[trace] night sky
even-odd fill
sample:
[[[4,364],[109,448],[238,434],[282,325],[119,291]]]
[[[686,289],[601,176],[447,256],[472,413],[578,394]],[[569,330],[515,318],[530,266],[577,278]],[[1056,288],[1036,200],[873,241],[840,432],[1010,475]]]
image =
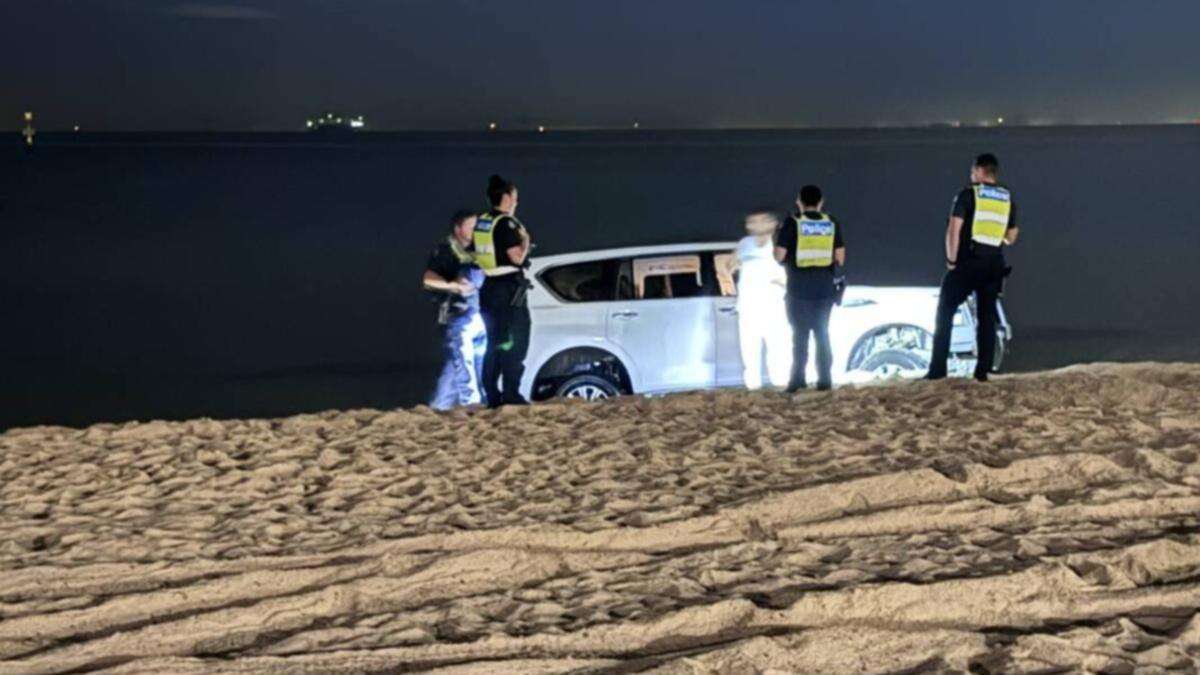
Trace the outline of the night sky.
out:
[[[1012,123],[1158,123],[1200,118],[1200,1],[1186,0],[1029,0],[1006,2],[745,0],[738,2],[654,0],[251,0],[0,0],[0,53],[5,75],[0,92],[0,118],[17,127],[21,110],[34,109],[42,129],[129,130],[281,130],[302,128],[305,117],[325,109],[365,115],[374,129],[479,129],[492,119],[508,128],[626,126],[637,120],[645,127],[861,126],[980,120],[1003,116]]]

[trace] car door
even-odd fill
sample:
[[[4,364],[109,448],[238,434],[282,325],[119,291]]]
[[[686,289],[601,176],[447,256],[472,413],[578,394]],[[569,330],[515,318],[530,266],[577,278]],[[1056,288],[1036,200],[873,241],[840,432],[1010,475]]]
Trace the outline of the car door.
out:
[[[714,327],[716,346],[715,384],[722,387],[740,386],[744,384],[744,371],[741,356],[735,276],[729,270],[734,255],[732,251],[717,251],[712,254],[714,272],[718,282],[719,295],[714,297]]]
[[[703,274],[702,253],[685,253],[635,257],[623,262],[618,287],[618,300],[611,304],[607,322],[607,338],[628,353],[642,375],[643,390],[648,393],[712,387],[714,383],[716,354],[711,283]]]

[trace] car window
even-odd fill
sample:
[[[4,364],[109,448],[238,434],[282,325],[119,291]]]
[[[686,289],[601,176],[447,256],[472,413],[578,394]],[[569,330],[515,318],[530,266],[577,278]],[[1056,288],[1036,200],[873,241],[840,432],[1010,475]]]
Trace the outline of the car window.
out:
[[[691,297],[702,294],[703,282],[701,274],[701,259],[699,255],[687,254],[642,258],[633,260],[633,281],[636,299],[653,299]]]
[[[735,254],[731,252],[718,252],[713,255],[715,273],[718,284],[719,293],[723,297],[731,297],[736,296],[736,272],[733,268],[736,260]]]
[[[623,261],[617,283],[617,296],[619,300],[682,298],[720,295],[720,290],[714,269],[713,256],[707,252],[696,252],[635,258]]]
[[[610,259],[583,262],[551,268],[539,276],[553,294],[567,302],[593,302],[612,301],[616,296],[618,272],[620,265],[620,260]]]

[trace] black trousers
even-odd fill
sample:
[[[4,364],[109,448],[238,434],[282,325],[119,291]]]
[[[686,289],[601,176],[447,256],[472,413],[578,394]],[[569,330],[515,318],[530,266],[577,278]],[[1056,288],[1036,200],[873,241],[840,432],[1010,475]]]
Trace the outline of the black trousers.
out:
[[[513,274],[500,277],[489,277],[484,283],[480,291],[480,305],[487,333],[487,346],[483,366],[483,388],[489,406],[497,406],[503,403],[518,403],[523,402],[519,389],[524,370],[524,361],[528,350],[531,327],[531,318],[525,298],[524,279],[521,275]]]
[[[786,301],[788,317],[793,333],[793,362],[789,389],[805,387],[810,333],[815,337],[816,347],[816,362],[818,374],[818,389],[831,389],[832,381],[831,371],[833,361],[829,333],[829,323],[834,301],[833,297],[814,299],[798,298],[788,294]]]
[[[947,363],[954,317],[959,307],[972,293],[976,293],[978,360],[974,372],[976,379],[986,379],[994,360],[997,314],[996,305],[1005,274],[1005,260],[998,255],[987,258],[968,259],[946,274],[942,282],[937,312],[931,360],[928,377],[937,379],[947,376]]]

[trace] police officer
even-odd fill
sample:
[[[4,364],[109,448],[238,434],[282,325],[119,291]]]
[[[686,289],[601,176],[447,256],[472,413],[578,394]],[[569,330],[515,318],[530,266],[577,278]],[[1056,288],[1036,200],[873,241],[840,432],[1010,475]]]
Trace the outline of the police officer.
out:
[[[993,362],[996,337],[996,302],[1008,270],[1003,257],[1003,246],[1014,244],[1019,233],[1014,202],[1010,191],[998,183],[999,161],[991,153],[978,156],[971,169],[971,184],[957,195],[950,217],[945,241],[947,272],[942,282],[938,306],[932,355],[927,379],[940,379],[946,377],[948,356],[953,320],[959,306],[972,293],[976,293],[978,358],[974,374],[975,380],[986,381]]]
[[[794,392],[806,387],[808,348],[811,333],[816,342],[817,389],[828,390],[832,387],[832,354],[828,328],[831,312],[839,291],[835,284],[840,277],[837,273],[845,263],[846,252],[841,225],[823,210],[824,203],[822,191],[815,184],[802,187],[797,200],[798,211],[786,220],[777,232],[774,253],[775,259],[783,264],[787,272],[787,286],[786,301],[788,318],[792,326],[793,360],[787,392]]]
[[[470,405],[484,402],[481,395],[482,367],[488,340],[480,310],[479,291],[485,275],[474,263],[470,249],[477,216],[470,211],[462,210],[452,216],[449,235],[434,248],[429,257],[423,277],[423,288],[432,292],[438,303],[438,321],[444,330],[443,345],[444,363],[430,406],[438,410],[446,410],[458,405]]]
[[[490,408],[504,404],[527,404],[519,391],[530,336],[531,324],[526,295],[530,286],[524,274],[531,245],[529,233],[514,214],[518,204],[518,192],[516,184],[494,174],[489,180],[487,193],[492,209],[478,216],[473,235],[476,261],[486,276],[480,295],[483,316],[489,338],[483,369],[484,392]]]

